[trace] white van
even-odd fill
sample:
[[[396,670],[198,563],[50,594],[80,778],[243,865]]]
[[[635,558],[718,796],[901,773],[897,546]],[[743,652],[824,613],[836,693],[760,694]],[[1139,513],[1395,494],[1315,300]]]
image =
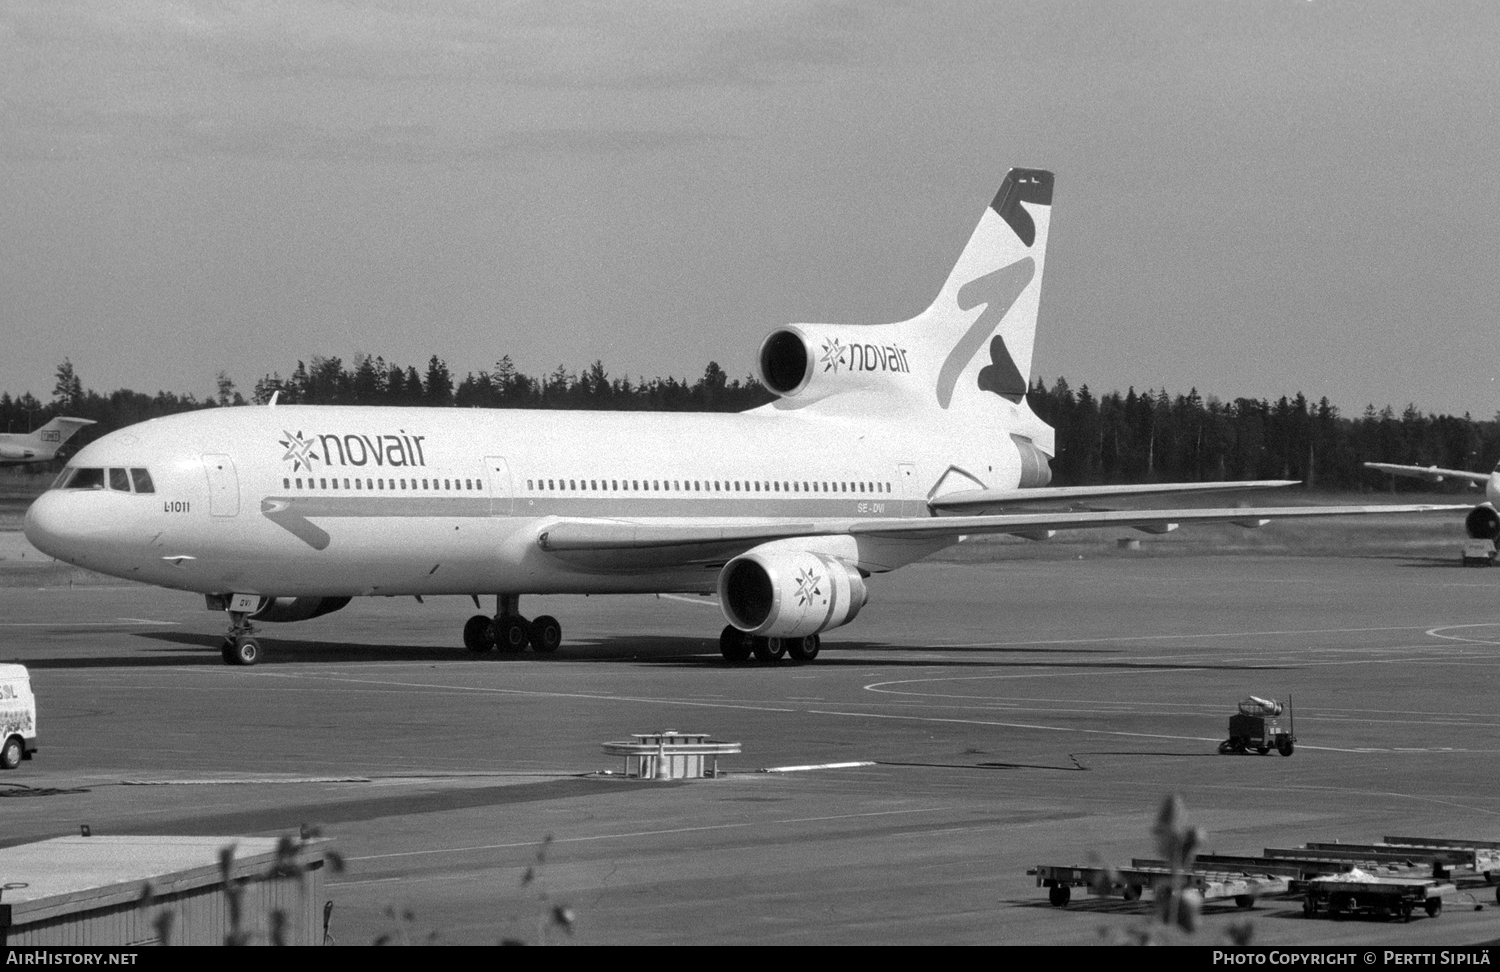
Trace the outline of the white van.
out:
[[[37,748],[36,713],[35,699],[31,689],[29,673],[24,666],[16,664],[0,664],[0,769],[15,769],[23,759],[31,759]]]

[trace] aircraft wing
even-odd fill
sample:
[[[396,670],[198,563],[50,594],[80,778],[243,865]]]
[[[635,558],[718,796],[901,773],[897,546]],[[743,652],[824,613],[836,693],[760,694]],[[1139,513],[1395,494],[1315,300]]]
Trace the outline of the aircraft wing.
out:
[[[1181,523],[1230,522],[1253,528],[1281,518],[1427,513],[1471,510],[1469,505],[1406,504],[1402,505],[1305,506],[1256,508],[1099,511],[1006,514],[974,516],[853,518],[792,521],[771,518],[727,521],[686,518],[639,519],[567,518],[545,523],[538,534],[537,545],[548,552],[630,550],[691,546],[747,547],[772,540],[802,537],[846,535],[915,540],[981,534],[1039,534],[1049,530],[1130,527],[1164,532]]]
[[[971,490],[949,493],[931,499],[928,504],[933,511],[978,513],[990,507],[1011,508],[1041,503],[1077,500],[1092,500],[1176,493],[1212,492],[1287,487],[1299,483],[1291,480],[1251,481],[1056,487],[1040,487],[999,490]]]
[[[1444,469],[1433,466],[1424,467],[1370,462],[1365,462],[1364,467],[1399,476],[1427,479],[1438,483],[1447,478],[1461,479],[1481,483],[1488,483],[1491,474],[1468,471]]]

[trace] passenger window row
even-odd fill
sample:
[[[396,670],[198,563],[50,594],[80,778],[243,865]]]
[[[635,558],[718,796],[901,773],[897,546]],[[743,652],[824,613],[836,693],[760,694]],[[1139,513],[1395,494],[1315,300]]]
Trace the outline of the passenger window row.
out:
[[[527,490],[533,492],[566,492],[570,491],[617,492],[760,492],[785,493],[891,493],[892,486],[890,482],[854,481],[669,480],[550,478],[527,480]]]
[[[154,485],[148,471],[143,468],[130,468],[68,467],[63,470],[53,484],[56,489],[107,489],[119,492],[149,494],[154,492]]]
[[[283,477],[283,489],[310,489],[356,491],[416,490],[433,491],[467,491],[480,490],[484,488],[482,479],[396,479],[374,478],[370,479],[329,477]]]

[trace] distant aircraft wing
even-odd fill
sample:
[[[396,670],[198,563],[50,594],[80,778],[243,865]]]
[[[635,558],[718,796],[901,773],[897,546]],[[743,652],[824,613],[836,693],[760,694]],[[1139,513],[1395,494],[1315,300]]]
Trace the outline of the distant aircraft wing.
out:
[[[1254,481],[1056,487],[1043,487],[996,490],[971,490],[948,493],[929,500],[928,507],[937,512],[963,512],[980,513],[987,509],[1023,507],[1029,505],[1072,501],[1109,499],[1150,495],[1230,491],[1254,489],[1281,488],[1299,484],[1291,479]]]
[[[1230,522],[1253,528],[1282,518],[1404,514],[1469,511],[1470,505],[1406,504],[1402,505],[1308,506],[1259,508],[1099,511],[1004,514],[973,516],[852,518],[793,521],[774,519],[720,521],[688,518],[632,519],[568,518],[546,522],[538,532],[537,545],[548,552],[626,550],[696,546],[746,549],[759,543],[786,538],[845,535],[918,540],[981,534],[1038,535],[1050,530],[1127,527],[1164,532],[1181,523]]]
[[[1444,469],[1433,466],[1424,467],[1370,462],[1365,462],[1363,467],[1403,477],[1427,479],[1438,483],[1447,478],[1466,480],[1478,483],[1488,483],[1491,474],[1468,471]]]

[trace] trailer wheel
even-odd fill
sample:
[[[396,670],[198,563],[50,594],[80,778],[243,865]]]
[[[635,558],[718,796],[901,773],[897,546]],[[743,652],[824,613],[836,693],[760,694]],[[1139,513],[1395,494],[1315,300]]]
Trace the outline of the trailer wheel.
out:
[[[1234,897],[1234,901],[1237,907],[1244,909],[1249,909],[1254,907],[1255,901],[1255,895],[1246,894],[1244,895],[1238,895]]]
[[[18,767],[24,755],[22,742],[19,736],[12,735],[6,739],[0,749],[0,769],[10,770]]]
[[[1263,756],[1269,753],[1272,747],[1268,746],[1260,746],[1256,748],[1257,754]]]
[[[1126,886],[1123,891],[1123,898],[1127,901],[1135,901],[1141,898],[1142,892],[1142,885],[1131,884]]]
[[[1055,907],[1064,907],[1069,903],[1071,896],[1071,891],[1069,887],[1065,885],[1053,885],[1049,890],[1049,902]]]
[[[1425,903],[1425,909],[1428,916],[1432,918],[1436,918],[1441,914],[1443,903],[1441,897],[1429,899]]]

